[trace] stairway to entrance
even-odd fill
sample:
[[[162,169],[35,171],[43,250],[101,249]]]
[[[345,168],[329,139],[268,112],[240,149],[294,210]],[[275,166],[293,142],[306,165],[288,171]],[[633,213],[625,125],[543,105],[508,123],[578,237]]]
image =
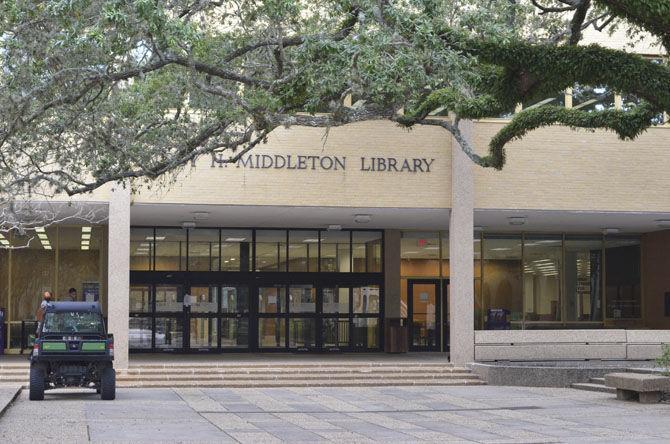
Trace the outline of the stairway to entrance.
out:
[[[483,385],[483,381],[467,368],[455,366],[443,358],[438,358],[433,354],[388,355],[379,354],[338,355],[293,355],[245,354],[223,355],[152,355],[132,356],[128,371],[117,371],[117,387],[297,387],[356,386],[399,386],[436,385],[443,386],[466,385]],[[0,364],[0,382],[28,384],[28,362],[16,362]]]

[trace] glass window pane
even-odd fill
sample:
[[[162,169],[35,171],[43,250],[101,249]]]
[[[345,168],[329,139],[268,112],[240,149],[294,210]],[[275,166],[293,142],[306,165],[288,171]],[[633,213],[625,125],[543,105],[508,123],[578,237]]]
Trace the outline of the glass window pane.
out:
[[[130,298],[129,302],[130,306],[129,308],[130,312],[151,312],[151,287],[147,285],[130,285]]]
[[[143,317],[131,317],[129,320],[129,349],[150,349],[152,345],[152,322],[151,318]]]
[[[315,319],[299,318],[290,319],[289,328],[289,348],[300,348],[315,347],[315,338],[316,334],[315,327]]]
[[[375,285],[360,287],[353,287],[353,313],[359,313],[374,314],[379,313],[379,307],[380,291],[379,286]]]
[[[177,271],[186,269],[185,263],[186,259],[186,230],[180,229],[161,229],[157,228],[155,236],[155,270],[160,271]],[[152,240],[150,236],[147,240]]]
[[[286,271],[286,230],[257,230],[256,235],[256,271]]]
[[[289,245],[288,247],[289,261],[288,267],[290,272],[317,272],[319,231],[297,231],[291,230],[289,233]]]
[[[351,272],[351,266],[350,231],[321,231],[321,272]]]
[[[182,348],[183,344],[183,327],[181,318],[159,318],[155,318],[156,329],[154,333],[155,347],[160,349],[173,348]]]
[[[190,271],[218,271],[219,267],[219,231],[216,229],[192,229],[189,231],[188,244],[188,259]]]
[[[221,347],[233,348],[234,347],[247,347],[249,343],[249,323],[248,319],[242,318],[221,318]]]
[[[595,86],[595,87],[576,84],[573,88],[573,109],[578,109],[583,111],[592,112],[614,109],[615,107],[615,96],[614,92],[606,86]]]
[[[286,313],[286,301],[285,294],[286,292],[284,287],[260,287],[258,296],[259,300],[259,313]]]
[[[176,286],[160,285],[155,287],[155,308],[156,312],[183,312],[183,295],[180,288]]]
[[[605,242],[605,261],[606,291],[605,295],[607,303],[606,316],[612,319],[634,319],[640,317],[641,294],[640,281],[640,238],[607,238]]]
[[[440,273],[440,242],[439,233],[435,232],[403,232],[401,235],[401,276],[408,277],[439,277]]]
[[[347,347],[349,344],[349,319],[333,318],[323,318],[323,343],[324,347]]]
[[[501,329],[519,326],[522,319],[522,279],[521,236],[495,236],[491,235],[484,238],[483,251],[484,261],[482,283],[482,303],[485,314],[485,329]]]
[[[58,269],[58,285],[57,294],[60,300],[85,301],[84,289],[88,294],[90,301],[96,300],[102,303],[102,296],[103,286],[101,280],[102,276],[101,269],[101,251],[103,247],[105,226],[58,226],[58,246],[59,250]]]
[[[218,348],[218,322],[216,318],[192,318],[190,320],[189,330],[190,340],[189,344],[190,348]]]
[[[192,313],[218,313],[218,287],[200,286],[198,287],[191,287],[190,296],[190,305]]]
[[[381,272],[381,255],[382,233],[374,231],[353,231],[352,236],[353,266],[353,272]]]
[[[566,321],[602,321],[602,253],[603,243],[602,238],[573,238],[567,237],[565,243],[565,305]]]
[[[565,107],[565,92],[556,92],[556,95],[547,96],[543,98],[534,98],[531,100],[524,101],[522,104],[522,109],[531,109],[547,105],[552,106]]]
[[[259,347],[263,348],[266,347],[271,347],[275,348],[279,347],[284,348],[286,345],[286,323],[284,318],[261,318],[258,320],[259,336]]]
[[[153,234],[153,228],[131,228],[130,233],[130,270],[143,271],[148,271],[153,269],[153,251],[154,247]]]
[[[367,349],[379,348],[379,320],[376,318],[354,318],[352,328],[352,339],[354,348]]]
[[[52,299],[59,300],[63,295],[55,294],[56,267],[55,258],[55,251],[58,236],[57,227],[53,226],[39,231],[27,230],[23,236],[13,231],[10,237],[11,245],[16,248],[12,250],[11,283],[11,304],[9,319],[16,321],[35,319],[35,313],[41,302],[45,291],[52,291]]]
[[[302,285],[300,286],[289,286],[289,311],[292,313],[316,313],[316,289],[310,285]]]
[[[221,287],[222,297],[222,313],[249,313],[249,287]]]
[[[562,264],[562,241],[561,236],[526,236],[524,244],[524,291],[526,318],[526,322],[541,321],[539,322],[560,321],[560,288]]]
[[[349,313],[349,288],[335,287],[327,287],[322,289],[323,301],[323,313],[336,313],[345,314]]]
[[[227,230],[223,229],[221,233],[222,244],[221,251],[222,260],[221,267],[221,271],[247,271],[251,270],[251,261],[252,255],[251,251],[252,239],[252,234],[251,230]]]

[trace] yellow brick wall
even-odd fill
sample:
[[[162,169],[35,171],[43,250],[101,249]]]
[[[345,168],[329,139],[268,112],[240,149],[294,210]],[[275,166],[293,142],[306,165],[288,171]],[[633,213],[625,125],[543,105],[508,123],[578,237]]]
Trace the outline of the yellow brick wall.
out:
[[[507,148],[507,162],[502,172],[475,167],[475,208],[502,209],[506,208],[611,211],[670,211],[670,128],[652,128],[634,141],[621,141],[614,133],[602,131],[591,132],[583,130],[574,131],[565,127],[553,126],[531,132],[521,140],[510,143]],[[503,122],[478,122],[475,127],[475,141],[478,151],[485,152],[490,139],[502,126]]]
[[[294,162],[297,155],[316,156],[346,156],[346,171],[341,171],[237,168],[234,164],[225,168],[211,167],[211,156],[200,158],[195,168],[188,168],[168,190],[142,192],[134,197],[134,202],[189,203],[214,204],[327,206],[426,208],[450,208],[451,166],[450,135],[440,128],[424,127],[408,131],[388,122],[366,122],[330,129],[326,137],[324,129],[299,127],[277,129],[272,133],[267,143],[252,150],[251,155],[292,155]],[[384,172],[361,172],[361,156],[369,157],[421,158],[434,159],[430,173]]]

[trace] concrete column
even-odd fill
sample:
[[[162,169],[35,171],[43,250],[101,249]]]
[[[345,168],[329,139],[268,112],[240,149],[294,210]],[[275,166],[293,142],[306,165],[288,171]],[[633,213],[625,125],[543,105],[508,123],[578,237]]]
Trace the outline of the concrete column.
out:
[[[450,292],[449,304],[450,320],[450,361],[456,364],[463,364],[474,361],[474,277],[473,273],[474,261],[473,247],[474,217],[474,183],[473,172],[474,164],[463,152],[458,142],[452,138],[452,205],[449,228]],[[471,141],[473,126],[471,121],[461,121],[459,126],[466,140]]]
[[[111,194],[109,206],[108,239],[108,291],[107,295],[108,307],[107,311],[108,317],[108,331],[114,335],[115,355],[115,361],[114,365],[117,370],[126,370],[128,366],[129,312],[129,281],[130,229],[130,193],[129,189],[116,184]]]
[[[384,235],[384,270],[385,274],[384,295],[384,300],[385,318],[400,318],[400,312],[401,297],[400,278],[400,230],[385,230]]]

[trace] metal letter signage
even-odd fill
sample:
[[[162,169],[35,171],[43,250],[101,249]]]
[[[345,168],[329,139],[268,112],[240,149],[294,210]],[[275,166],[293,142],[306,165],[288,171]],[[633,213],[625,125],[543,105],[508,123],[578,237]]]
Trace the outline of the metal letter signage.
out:
[[[212,154],[211,167],[223,168],[233,164],[236,168],[255,169],[277,169],[300,170],[347,171],[347,156],[325,156],[281,154],[270,155],[266,154],[250,154],[240,157],[236,162],[231,162],[231,157],[227,157],[222,154]],[[435,158],[419,158],[373,157],[360,157],[358,170],[363,172],[394,173],[430,173]]]

